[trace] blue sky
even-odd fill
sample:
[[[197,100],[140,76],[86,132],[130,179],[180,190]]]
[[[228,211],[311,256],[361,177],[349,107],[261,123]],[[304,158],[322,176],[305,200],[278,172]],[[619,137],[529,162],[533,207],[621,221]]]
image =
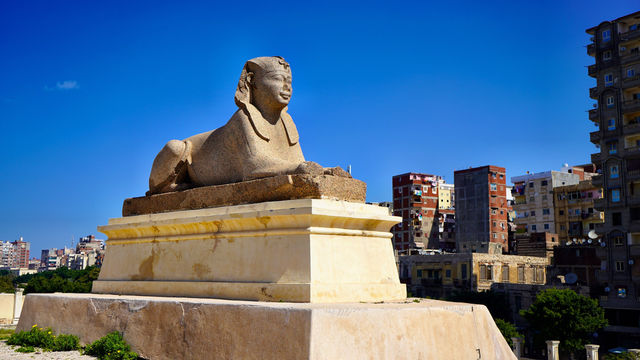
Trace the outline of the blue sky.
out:
[[[452,183],[454,170],[490,164],[507,167],[507,177],[558,168],[564,163],[585,164],[596,147],[589,143],[589,132],[596,130],[585,113],[592,105],[587,89],[596,83],[587,76],[586,66],[593,63],[584,46],[590,41],[585,29],[640,9],[638,1],[535,1],[305,2],[227,2],[111,1],[107,2],[7,0],[0,2],[0,165],[0,240],[13,240],[21,236],[32,243],[32,254],[39,256],[40,248],[68,246],[72,238],[97,233],[96,227],[119,215],[124,198],[144,195],[152,160],[165,142],[223,126],[236,109],[233,96],[244,61],[257,56],[281,55],[293,66],[293,95],[289,110],[298,128],[305,158],[330,166],[351,164],[354,176],[368,183],[368,201],[382,201],[391,199],[391,175],[412,171],[442,175]]]

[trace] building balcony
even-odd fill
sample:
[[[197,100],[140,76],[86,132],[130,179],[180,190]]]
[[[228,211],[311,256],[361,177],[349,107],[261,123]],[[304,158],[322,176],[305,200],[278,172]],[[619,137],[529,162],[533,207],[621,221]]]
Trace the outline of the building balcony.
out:
[[[623,101],[622,107],[623,111],[628,112],[636,111],[640,111],[640,99],[633,99],[631,100],[627,100]]]
[[[598,187],[603,185],[603,182],[604,176],[600,174],[600,175],[593,176],[591,179],[592,185],[597,186],[599,186]]]
[[[599,211],[604,211],[605,208],[607,204],[605,197],[600,199],[594,199],[593,204],[594,202],[594,208]]]
[[[636,170],[629,170],[627,173],[627,180],[630,181],[636,180],[640,179],[640,169]]]
[[[630,255],[630,256],[635,257],[639,257],[640,255],[640,244],[629,245]]]
[[[598,109],[592,109],[588,111],[589,115],[589,120],[596,122],[598,122],[599,117],[598,113]]]
[[[599,130],[590,133],[590,142],[594,144],[599,144],[601,139],[601,135]]]
[[[628,205],[633,206],[635,206],[640,205],[640,195],[636,195],[634,196],[629,196],[627,199],[627,201]]]
[[[623,126],[623,133],[624,135],[628,135],[633,134],[640,133],[640,123],[632,123]]]
[[[624,64],[635,61],[639,59],[640,59],[640,52],[636,51],[637,52],[626,52],[621,54],[620,59],[622,64]]]
[[[596,49],[595,44],[591,44],[587,45],[587,53],[589,56],[593,56],[595,55]]]
[[[628,31],[623,33],[619,34],[621,44],[625,42],[640,38],[640,28],[636,28],[638,29]]]
[[[594,164],[600,164],[602,160],[601,155],[601,153],[593,153],[595,154],[591,154],[591,162]]]
[[[634,147],[629,147],[624,149],[625,156],[635,156],[640,155],[640,147],[636,146],[632,146]]]
[[[597,73],[597,69],[595,64],[588,66],[588,75],[592,77],[596,77]]]
[[[589,89],[589,95],[591,99],[597,100],[598,98],[598,88],[597,86]]]
[[[623,88],[628,88],[633,87],[640,86],[640,74],[630,77],[624,78],[622,84],[623,84]]]

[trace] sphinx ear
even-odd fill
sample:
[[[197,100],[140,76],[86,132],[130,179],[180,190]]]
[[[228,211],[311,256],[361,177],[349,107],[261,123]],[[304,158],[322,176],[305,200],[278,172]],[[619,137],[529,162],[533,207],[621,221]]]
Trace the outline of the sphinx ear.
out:
[[[253,86],[254,84],[254,73],[252,72],[248,72],[246,76],[246,81],[249,86]]]

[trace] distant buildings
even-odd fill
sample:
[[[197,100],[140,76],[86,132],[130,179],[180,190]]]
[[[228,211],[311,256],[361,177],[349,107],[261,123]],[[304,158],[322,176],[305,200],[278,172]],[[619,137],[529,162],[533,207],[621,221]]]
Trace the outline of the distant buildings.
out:
[[[508,251],[508,215],[509,207],[506,196],[506,183],[505,168],[490,165],[481,167],[467,169],[454,172],[455,194],[456,241],[458,252],[467,252],[500,253]]]
[[[588,237],[588,233],[604,222],[604,213],[594,209],[594,201],[598,199],[602,198],[602,189],[593,185],[591,179],[580,181],[578,184],[555,187],[553,190],[554,203],[555,229],[561,244],[566,244],[570,242],[591,243],[595,240]]]
[[[418,173],[406,173],[392,177],[393,202],[393,215],[403,217],[403,223],[396,225],[392,228],[394,248],[399,251],[405,251],[413,249],[439,248],[438,223],[435,218],[439,200],[438,195],[440,177],[433,175]]]
[[[103,240],[96,239],[94,235],[89,235],[80,239],[75,249],[68,248],[58,249],[54,248],[42,250],[40,264],[40,271],[53,270],[60,267],[65,267],[76,270],[81,270],[94,265],[101,266],[105,249]]]
[[[593,109],[589,110],[589,119],[599,128],[590,134],[590,141],[600,148],[599,152],[591,155],[592,162],[602,169],[602,175],[594,177],[593,184],[604,188],[603,198],[594,200],[594,208],[605,213],[604,225],[595,229],[602,238],[604,246],[596,249],[596,254],[602,263],[597,277],[603,289],[599,302],[604,309],[610,325],[607,329],[616,339],[633,334],[633,342],[640,342],[640,11],[614,20],[603,22],[585,31],[591,36],[591,42],[587,47],[587,53],[595,58],[595,64],[588,66],[588,75],[596,79],[596,85],[589,90],[590,98],[597,101]]]

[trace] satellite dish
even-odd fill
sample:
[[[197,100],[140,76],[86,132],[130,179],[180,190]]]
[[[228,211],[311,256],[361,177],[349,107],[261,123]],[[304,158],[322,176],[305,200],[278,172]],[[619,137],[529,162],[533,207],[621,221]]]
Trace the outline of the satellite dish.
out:
[[[602,242],[600,243],[601,247],[606,247],[606,243],[604,242]]]
[[[567,241],[566,245],[568,246],[572,244],[572,242],[571,241]]]
[[[588,239],[587,243],[588,242],[590,244],[591,244],[593,240],[592,239]]]
[[[573,238],[573,243],[577,243],[577,238]]]
[[[589,230],[588,237],[591,239],[596,239],[598,236],[595,231],[596,230],[591,230],[590,232]]]
[[[577,282],[578,278],[576,274],[574,273],[569,273],[565,275],[565,282],[568,284],[574,284]]]

